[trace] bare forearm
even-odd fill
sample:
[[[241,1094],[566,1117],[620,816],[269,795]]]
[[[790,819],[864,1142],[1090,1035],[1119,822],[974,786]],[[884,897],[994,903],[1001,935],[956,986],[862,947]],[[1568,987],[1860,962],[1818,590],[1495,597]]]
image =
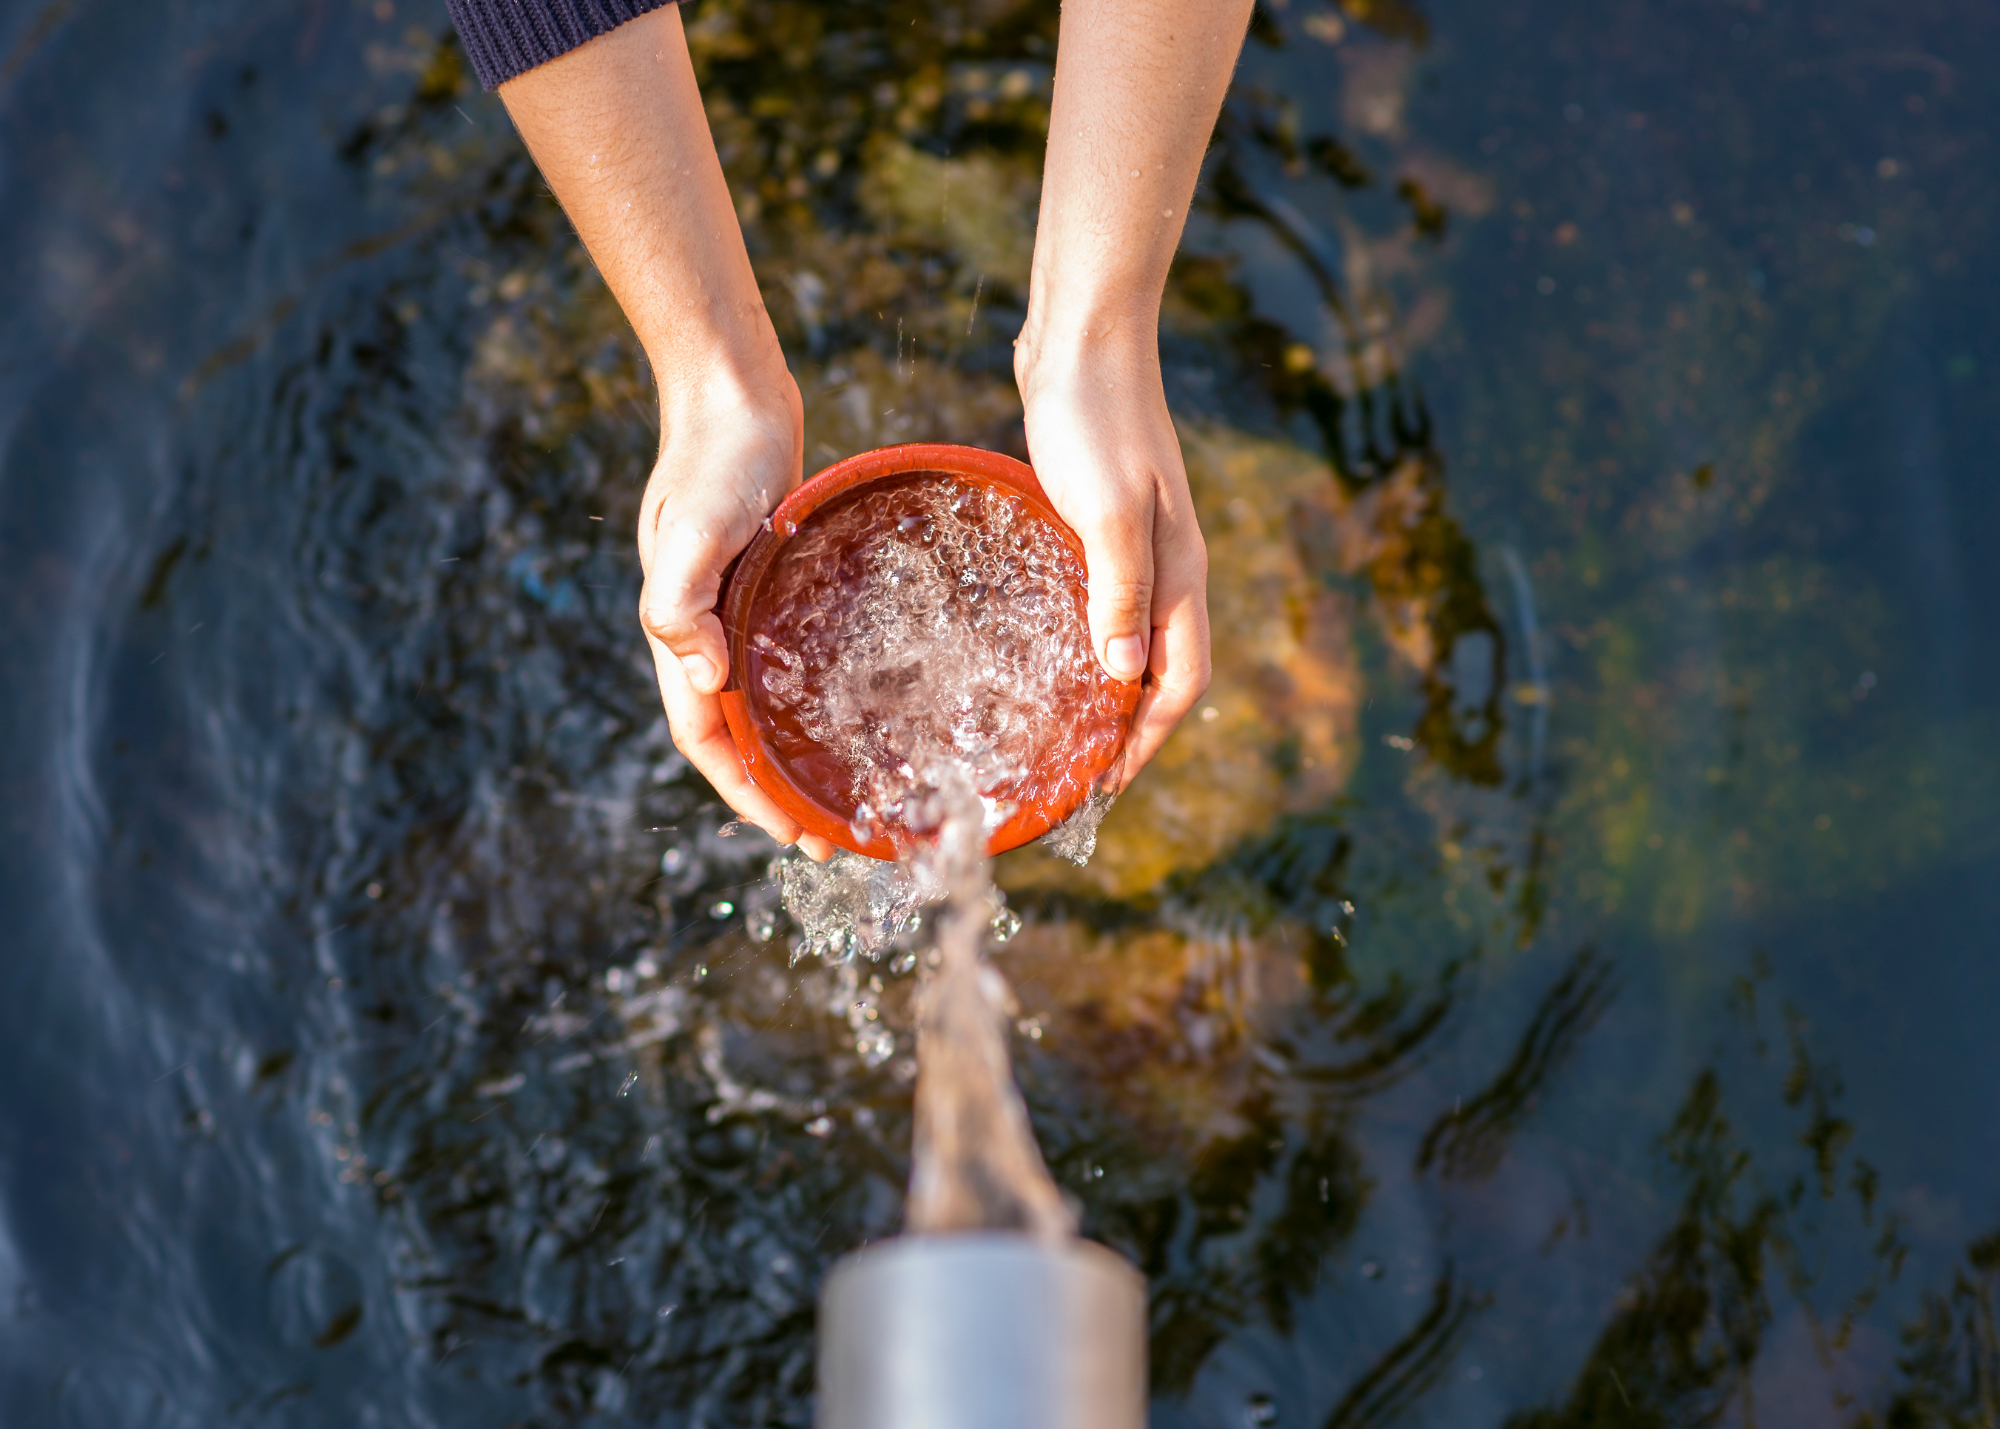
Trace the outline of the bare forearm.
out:
[[[817,859],[833,852],[826,840],[806,834],[751,780],[727,729],[717,694],[729,675],[729,661],[715,607],[723,573],[779,499],[799,481],[803,446],[800,398],[760,297],[699,97],[677,8],[650,12],[504,83],[499,90],[510,114],[647,352],[661,394],[661,449],[641,503],[636,538],[645,580],[639,605],[675,744],[733,808],[783,842],[797,840]]]
[[[753,390],[782,371],[782,359],[755,281],[697,91],[677,8],[671,6],[635,20],[503,85],[499,92],[531,152],[633,326],[658,377],[665,415],[685,404]]]
[[[1160,299],[1202,161],[1248,21],[1251,0],[1067,0],[1064,6],[1028,320],[1023,336],[1027,366],[1058,349],[1154,348]]]

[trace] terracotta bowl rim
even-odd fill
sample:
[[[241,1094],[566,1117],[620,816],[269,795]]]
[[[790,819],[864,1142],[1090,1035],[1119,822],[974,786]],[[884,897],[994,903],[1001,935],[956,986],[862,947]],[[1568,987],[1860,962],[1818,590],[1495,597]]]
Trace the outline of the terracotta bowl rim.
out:
[[[865,484],[937,471],[1013,492],[1053,526],[1081,561],[1083,544],[1050,503],[1031,467],[1002,453],[959,445],[920,443],[870,450],[832,465],[809,478],[784,499],[727,574],[718,608],[728,647],[731,674],[720,696],[727,725],[752,781],[803,828],[855,853],[892,861],[899,851],[887,836],[858,840],[845,815],[826,805],[790,776],[752,713],[744,688],[750,609],[783,548],[819,509]],[[988,837],[988,853],[995,854],[1025,845],[1070,816],[1123,754],[1123,740],[1104,757],[1079,759],[1068,771],[1072,792],[1059,802],[1030,800]],[[1140,692],[1140,682],[1114,682],[1127,732]]]

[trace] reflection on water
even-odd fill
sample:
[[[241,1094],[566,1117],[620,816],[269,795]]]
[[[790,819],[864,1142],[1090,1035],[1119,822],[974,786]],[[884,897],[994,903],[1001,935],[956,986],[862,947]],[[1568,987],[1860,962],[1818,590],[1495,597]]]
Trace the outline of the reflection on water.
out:
[[[1987,1109],[1998,650],[1982,435],[1994,422],[1993,25],[1946,4],[1626,10],[1276,0],[1260,10],[1167,298],[1165,369],[1214,566],[1215,686],[1148,775],[1110,810],[1087,868],[1027,849],[998,867],[1023,927],[998,956],[1019,998],[1015,1051],[1039,1139],[1084,1225],[1149,1275],[1157,1424],[1993,1423],[1999,1148]],[[808,1423],[813,1295],[831,1258],[899,1225],[911,1129],[911,959],[793,960],[767,841],[730,823],[669,744],[636,634],[632,522],[657,433],[640,354],[494,103],[475,92],[440,15],[372,3],[111,16],[109,3],[20,15],[0,35],[8,143],[5,547],[9,958],[1,1373],[7,1423]],[[1021,321],[1057,19],[1055,6],[702,0],[690,38],[761,282],[806,397],[809,466],[890,441],[952,439],[1024,454],[1008,344]]]

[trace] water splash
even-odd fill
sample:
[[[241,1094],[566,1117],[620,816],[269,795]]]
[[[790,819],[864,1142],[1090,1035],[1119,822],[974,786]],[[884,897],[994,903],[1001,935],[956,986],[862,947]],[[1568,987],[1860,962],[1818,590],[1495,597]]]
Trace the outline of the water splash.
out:
[[[1101,789],[1093,791],[1071,816],[1046,834],[1040,842],[1049,852],[1079,867],[1086,865],[1095,851],[1099,829],[1116,798],[1114,794]]]
[[[885,862],[842,850],[822,865],[795,855],[779,859],[773,866],[780,884],[783,906],[801,928],[801,937],[792,944],[792,963],[813,955],[828,963],[845,964],[859,955],[875,962],[883,957],[903,933],[916,931],[922,908],[942,896],[942,890],[926,885],[918,870],[906,864]]]
[[[986,812],[966,767],[948,758],[924,761],[929,787],[896,791],[936,832],[894,864],[842,851],[824,865],[789,856],[774,864],[785,906],[803,930],[791,953],[794,964],[810,954],[841,968],[841,1004],[858,1056],[873,1068],[895,1053],[896,1035],[882,1023],[876,998],[856,972],[858,960],[887,963],[895,975],[929,964],[919,1001],[915,1144],[907,1223],[913,1233],[1005,1228],[1058,1239],[1075,1233],[1074,1218],[1046,1170],[1011,1073],[1004,1030],[1014,1010],[1006,982],[982,957],[983,942],[1005,943],[1021,925],[992,880],[986,852]],[[1070,830],[1067,857],[1083,862],[1109,799],[1095,799],[1054,834]],[[934,906],[935,950],[927,961],[912,946]]]

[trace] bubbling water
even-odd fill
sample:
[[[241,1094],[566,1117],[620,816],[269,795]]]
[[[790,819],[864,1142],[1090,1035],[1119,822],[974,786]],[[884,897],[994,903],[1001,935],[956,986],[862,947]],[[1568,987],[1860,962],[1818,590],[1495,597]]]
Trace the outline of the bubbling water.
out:
[[[968,776],[989,833],[1033,798],[1046,807],[1080,800],[1073,770],[1108,760],[1123,735],[1113,684],[1092,653],[1085,616],[1083,563],[1053,527],[1013,493],[983,489],[936,472],[872,486],[844,504],[821,509],[787,546],[749,632],[745,694],[760,710],[776,756],[795,780],[850,816],[857,838],[907,845],[936,836],[945,806],[936,796],[948,768]]]

